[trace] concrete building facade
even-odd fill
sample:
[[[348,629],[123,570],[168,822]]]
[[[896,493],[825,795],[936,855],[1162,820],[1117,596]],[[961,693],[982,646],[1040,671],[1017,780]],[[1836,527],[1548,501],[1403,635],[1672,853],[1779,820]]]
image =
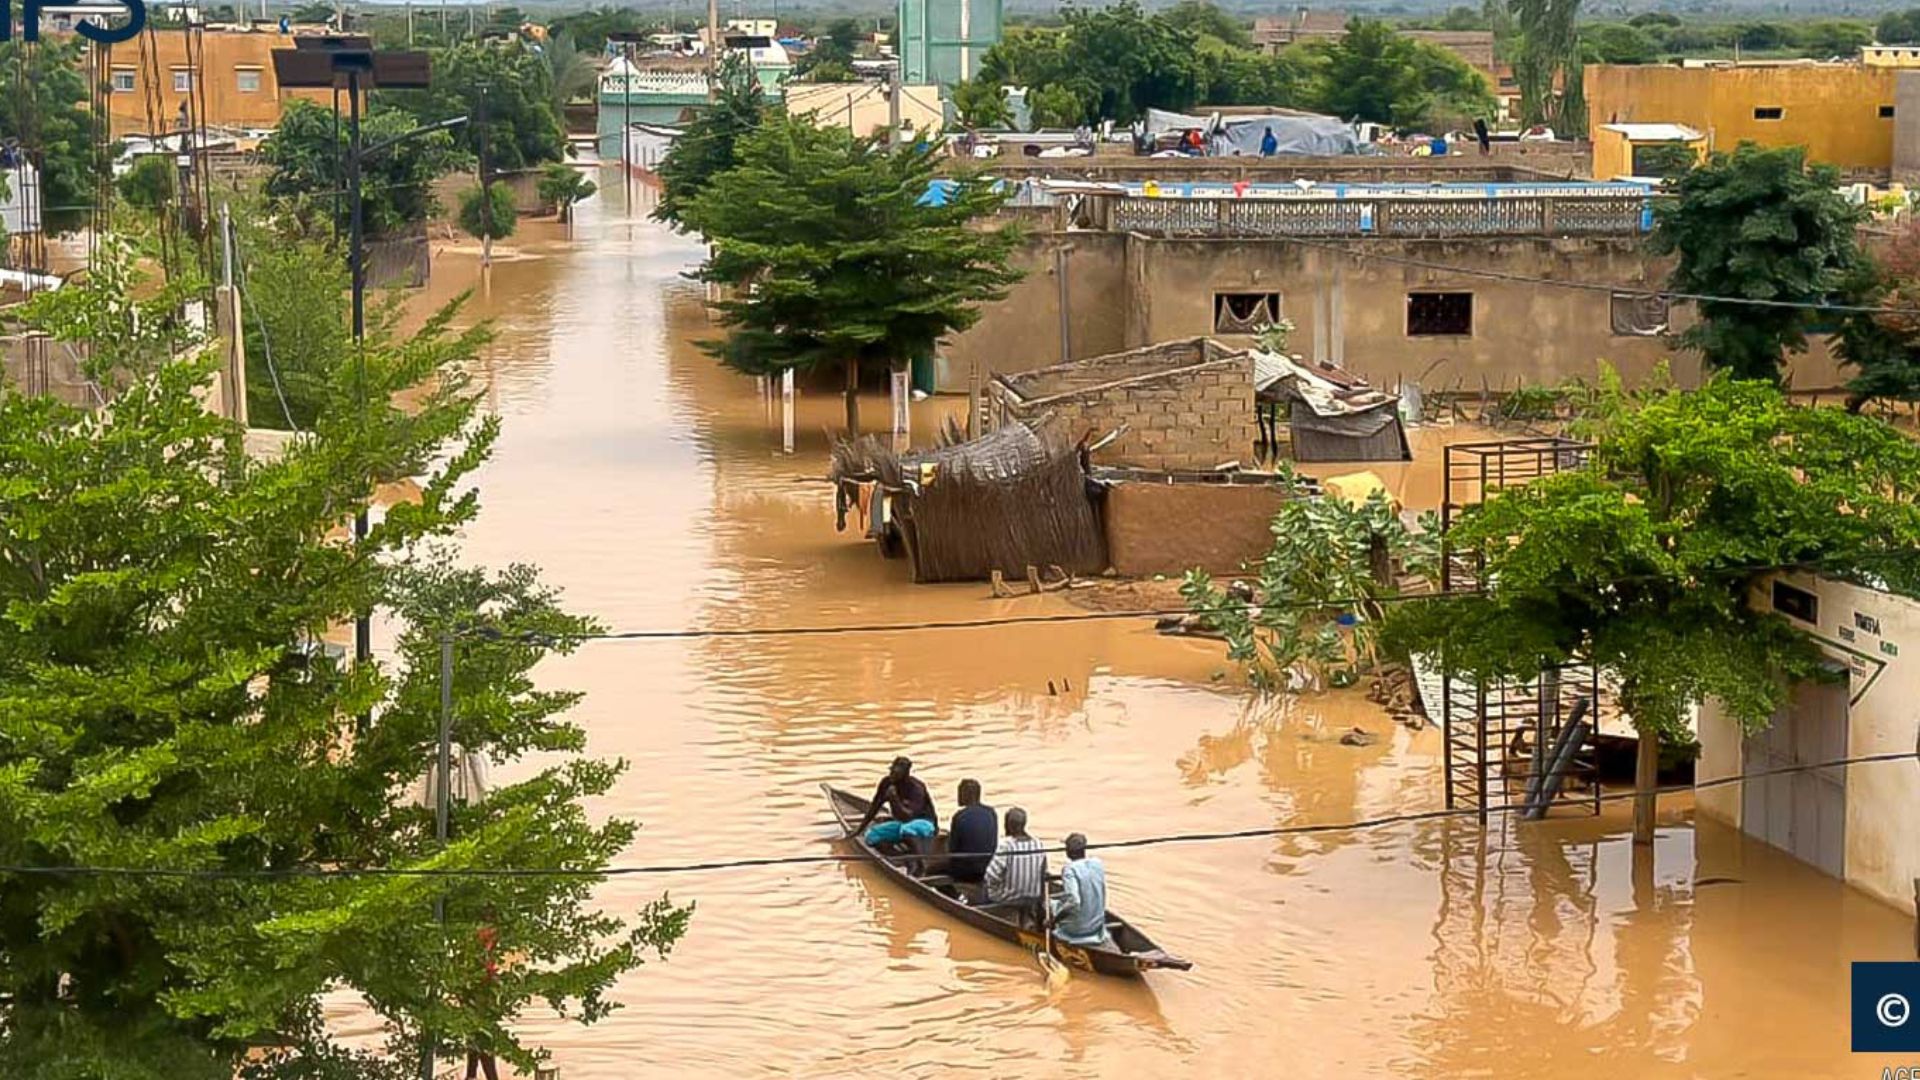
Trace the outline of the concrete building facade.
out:
[[[190,94],[194,94],[194,110],[208,127],[269,130],[278,124],[286,99],[298,97],[330,106],[331,91],[320,89],[280,89],[271,59],[274,50],[294,47],[294,36],[266,30],[202,29],[190,49],[187,29],[156,29],[151,34],[152,51],[121,46],[110,58],[108,106],[111,134],[116,137],[139,134],[166,133],[175,130]]]
[[[861,138],[884,134],[892,114],[887,86],[878,83],[866,82],[838,83],[796,83],[787,86],[784,105],[789,115],[810,117],[819,127],[845,127]],[[900,116],[903,132],[908,135],[937,133],[943,127],[944,115],[938,87],[930,85],[906,85],[901,88]]]
[[[1920,601],[1853,584],[1795,572],[1762,580],[1749,598],[1755,607],[1776,612],[1815,641],[1830,660],[1833,681],[1802,684],[1765,731],[1748,734],[1713,700],[1702,705],[1698,726],[1701,755],[1695,769],[1698,782],[1750,777],[1697,791],[1697,812],[1728,823],[1910,913],[1915,911],[1915,887],[1920,881],[1920,707],[1920,667],[1911,656],[1920,645]],[[1830,761],[1891,754],[1907,758],[1831,768],[1783,771]]]
[[[1904,127],[1920,134],[1920,116],[1897,110],[1896,87],[1901,71],[1891,66],[1803,61],[1775,63],[1704,63],[1681,65],[1588,65],[1584,76],[1590,131],[1611,124],[1681,124],[1703,133],[1711,150],[1730,150],[1744,140],[1767,146],[1805,146],[1810,160],[1859,174],[1884,175],[1894,163],[1897,129]]]
[[[1193,337],[994,378],[987,388],[987,414],[996,428],[1015,420],[1033,422],[1049,414],[1066,423],[1075,439],[1115,432],[1115,438],[1096,453],[1096,462],[1156,470],[1211,470],[1231,461],[1244,461],[1257,439],[1252,356],[1246,349],[1234,350],[1204,336]]]
[[[1088,196],[1070,227],[1062,227],[1054,209],[1027,210],[1028,234],[1017,260],[1028,274],[973,327],[944,344],[936,358],[936,385],[964,391],[976,369],[989,376],[1207,334],[1234,348],[1249,347],[1258,324],[1283,315],[1294,323],[1291,349],[1312,360],[1330,362],[1385,388],[1410,379],[1429,389],[1495,389],[1592,377],[1604,361],[1633,382],[1672,360],[1676,378],[1697,378],[1697,360],[1673,357],[1667,331],[1685,326],[1687,315],[1645,295],[1665,282],[1670,264],[1646,250],[1645,188],[1565,184],[1515,201],[1443,198],[1400,191],[1373,203],[1350,184],[1319,200],[1219,200],[1127,197],[1103,218]]]

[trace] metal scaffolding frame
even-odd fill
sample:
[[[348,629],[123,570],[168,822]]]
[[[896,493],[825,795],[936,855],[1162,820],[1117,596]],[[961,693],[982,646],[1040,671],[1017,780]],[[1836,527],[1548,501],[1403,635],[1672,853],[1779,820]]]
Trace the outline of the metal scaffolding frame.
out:
[[[1477,809],[1483,825],[1495,811],[1524,810],[1531,816],[1548,814],[1553,807],[1574,806],[1596,815],[1600,808],[1596,745],[1601,700],[1599,674],[1590,663],[1576,661],[1548,670],[1533,680],[1492,682],[1455,676],[1443,654],[1441,707],[1447,807]],[[1463,514],[1495,493],[1587,464],[1591,445],[1553,436],[1456,444],[1444,450],[1444,493],[1441,511],[1442,593],[1473,593],[1484,588],[1484,551],[1460,550],[1447,536]]]

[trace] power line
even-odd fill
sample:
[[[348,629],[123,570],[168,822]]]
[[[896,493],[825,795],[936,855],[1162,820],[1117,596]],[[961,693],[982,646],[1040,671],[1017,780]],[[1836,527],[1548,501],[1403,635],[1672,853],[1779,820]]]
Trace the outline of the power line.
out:
[[[917,854],[885,856],[831,854],[757,857],[687,863],[583,868],[476,867],[456,868],[408,867],[312,867],[245,869],[216,868],[0,865],[0,874],[45,877],[92,877],[206,880],[390,878],[490,879],[513,878],[588,878],[650,876],[787,866],[879,861],[906,862],[927,858]],[[1475,807],[1394,814],[1342,822],[1260,827],[1236,830],[1161,834],[1088,844],[1088,849],[1121,849],[1372,830],[1483,814]],[[1851,766],[1901,761],[1920,761],[1920,746],[1913,751],[1888,752],[1812,763],[1800,763],[1680,785],[1657,786],[1650,794],[1657,797],[1708,790],[1750,780]],[[1620,791],[1597,796],[1601,803],[1641,798],[1641,791]],[[1526,805],[1490,806],[1484,814],[1501,815],[1525,811]],[[1064,852],[1062,845],[1041,848],[1050,853]]]
[[[1346,611],[1363,605],[1468,599],[1490,594],[1471,592],[1403,592],[1367,597],[1349,597],[1262,604],[1252,600],[1237,606],[1154,608],[999,616],[981,619],[722,628],[651,629],[511,634],[484,627],[457,632],[456,636],[543,642],[629,641],[822,636],[980,629],[1012,626],[1086,622],[1266,611]],[[1719,568],[1713,576],[1734,579],[1760,573],[1793,571],[1816,572],[1832,568],[1822,561],[1791,563],[1769,563]],[[1639,582],[1675,580],[1669,575],[1649,574],[1617,576],[1595,584],[1613,586]],[[1871,563],[1875,554],[1891,558],[1916,558],[1905,552],[1867,553],[1849,560],[1850,567]],[[1559,592],[1552,589],[1524,590],[1495,590],[1506,596],[1557,597]]]

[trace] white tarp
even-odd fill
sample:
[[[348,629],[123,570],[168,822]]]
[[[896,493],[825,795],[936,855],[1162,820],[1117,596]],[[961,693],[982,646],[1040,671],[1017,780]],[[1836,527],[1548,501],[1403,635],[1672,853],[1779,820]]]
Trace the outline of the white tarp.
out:
[[[1274,114],[1193,115],[1149,108],[1145,122],[1146,130],[1153,135],[1182,132],[1196,128],[1213,137],[1209,139],[1210,152],[1229,155],[1259,156],[1268,130],[1275,134],[1276,154],[1335,156],[1360,154],[1360,144],[1351,126],[1335,117],[1296,113]]]

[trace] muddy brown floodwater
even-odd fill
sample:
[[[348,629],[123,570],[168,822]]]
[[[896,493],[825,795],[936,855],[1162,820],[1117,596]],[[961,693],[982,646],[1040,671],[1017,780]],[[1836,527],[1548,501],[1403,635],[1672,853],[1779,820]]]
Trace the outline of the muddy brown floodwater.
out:
[[[553,1051],[563,1080],[764,1074],[1050,1076],[1878,1076],[1881,1063],[1847,1053],[1848,960],[1909,958],[1912,930],[1906,917],[1783,856],[1667,806],[1651,873],[1637,873],[1619,816],[1482,832],[1471,821],[1110,851],[1113,904],[1196,967],[1135,982],[1082,976],[1052,995],[1025,952],[942,920],[862,867],[829,864],[610,880],[597,895],[610,909],[630,911],[664,891],[699,908],[669,962],[646,965],[618,982],[619,1013],[591,1028],[535,1013],[520,1028]],[[1134,620],[1084,623],[842,636],[719,638],[595,644],[540,669],[544,682],[587,691],[577,714],[597,755],[625,757],[633,767],[597,809],[644,823],[623,863],[654,864],[835,851],[819,782],[868,785],[895,753],[909,752],[947,810],[962,776],[981,778],[990,804],[1025,806],[1047,840],[1078,829],[1098,840],[1347,820],[1442,805],[1439,739],[1393,725],[1358,698],[1337,696],[1252,708],[1213,644],[1164,639]],[[1078,611],[1054,596],[993,601],[983,586],[915,586],[869,544],[833,532],[823,430],[840,416],[833,394],[803,398],[798,453],[784,456],[752,382],[725,371],[693,344],[710,333],[698,286],[683,279],[699,248],[622,209],[615,175],[609,196],[582,205],[572,241],[538,224],[512,244],[473,307],[499,328],[483,374],[504,434],[479,480],[485,508],[465,548],[475,561],[537,563],[575,606],[621,629],[780,627]],[[434,266],[434,296],[477,285],[473,252],[450,250]],[[1353,724],[1383,736],[1365,749],[1334,741]],[[915,405],[915,430],[927,434],[946,403]]]

